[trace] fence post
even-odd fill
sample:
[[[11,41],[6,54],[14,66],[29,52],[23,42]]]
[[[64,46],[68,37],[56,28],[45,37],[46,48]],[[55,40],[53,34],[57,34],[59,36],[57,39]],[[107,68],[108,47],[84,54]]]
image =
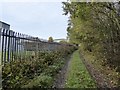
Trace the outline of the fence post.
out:
[[[13,30],[12,32],[12,36],[13,40],[12,45],[12,61],[14,61],[15,57],[15,37],[14,36],[15,32]]]
[[[8,30],[6,30],[5,35],[5,43],[4,56],[4,61],[6,64],[7,60],[6,62],[7,52],[7,36]]]
[[[1,53],[1,40],[2,32],[2,28],[0,28],[0,89],[2,89],[2,66]]]
[[[35,43],[36,41],[36,58],[38,58],[38,39],[37,37]]]
[[[15,40],[15,54],[14,59],[18,60],[17,59],[17,35],[16,31],[14,36]]]
[[[4,39],[5,29],[3,29],[2,36],[2,49],[1,56],[2,64],[4,64]]]
[[[16,38],[17,44],[16,42],[17,46],[17,59],[19,59],[19,33],[17,33],[17,40]]]
[[[21,62],[21,33],[19,33],[19,58]]]
[[[8,50],[7,57],[7,61],[10,61],[10,31],[9,29],[8,40]]]
[[[2,32],[2,28],[0,28],[0,65],[2,65],[2,62],[1,57],[2,59],[1,52],[2,54],[1,50],[2,52],[1,47],[1,40]]]

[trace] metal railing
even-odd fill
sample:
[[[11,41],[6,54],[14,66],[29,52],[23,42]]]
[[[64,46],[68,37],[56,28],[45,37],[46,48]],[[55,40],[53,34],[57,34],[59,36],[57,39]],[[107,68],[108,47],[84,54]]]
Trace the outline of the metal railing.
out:
[[[24,56],[29,52],[31,53],[39,51],[53,51],[58,49],[64,46],[73,46],[71,45],[66,44],[62,44],[55,42],[50,42],[44,41],[42,38],[42,40],[37,37],[34,37],[27,35],[15,32],[15,31],[3,29],[4,28],[0,28],[0,49],[1,63],[0,61],[1,65],[4,65],[4,63],[12,61],[17,59],[18,58],[18,54],[22,60],[22,55],[24,55]]]

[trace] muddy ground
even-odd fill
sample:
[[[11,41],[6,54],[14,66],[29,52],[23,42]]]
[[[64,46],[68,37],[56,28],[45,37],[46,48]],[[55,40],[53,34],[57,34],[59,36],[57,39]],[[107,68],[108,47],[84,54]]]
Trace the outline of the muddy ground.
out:
[[[72,56],[71,54],[67,59],[64,66],[63,67],[56,76],[55,79],[53,87],[56,88],[64,88],[65,82],[67,76],[68,68],[69,67]]]

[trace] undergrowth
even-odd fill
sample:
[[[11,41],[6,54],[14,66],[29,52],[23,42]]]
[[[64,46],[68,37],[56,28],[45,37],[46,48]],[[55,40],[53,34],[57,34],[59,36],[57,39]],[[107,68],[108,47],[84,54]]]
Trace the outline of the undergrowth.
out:
[[[53,81],[54,81],[54,77],[56,74],[64,64],[65,60],[66,57],[76,49],[74,48],[69,49],[67,48],[66,48],[58,50],[49,52],[48,51],[44,52],[37,52],[36,56],[30,56],[26,58],[26,57],[19,60],[15,60],[8,63],[5,63],[3,68],[2,69],[2,77],[3,81],[2,82],[2,86],[4,89],[7,88],[31,88],[35,87],[48,88],[52,87]]]

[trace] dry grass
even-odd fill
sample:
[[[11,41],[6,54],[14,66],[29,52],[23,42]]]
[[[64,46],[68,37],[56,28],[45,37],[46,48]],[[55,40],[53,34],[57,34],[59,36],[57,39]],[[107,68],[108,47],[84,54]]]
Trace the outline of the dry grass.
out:
[[[118,82],[118,78],[120,78],[120,73],[118,72],[116,72],[116,70],[111,68],[106,65],[107,66],[103,65],[101,64],[103,64],[102,60],[96,60],[96,57],[94,56],[92,56],[92,54],[87,52],[86,54],[86,52],[82,52],[84,56],[85,60],[87,60],[87,62],[91,63],[94,67],[95,68],[104,75],[107,80],[109,80],[113,87],[118,87],[119,86]]]

